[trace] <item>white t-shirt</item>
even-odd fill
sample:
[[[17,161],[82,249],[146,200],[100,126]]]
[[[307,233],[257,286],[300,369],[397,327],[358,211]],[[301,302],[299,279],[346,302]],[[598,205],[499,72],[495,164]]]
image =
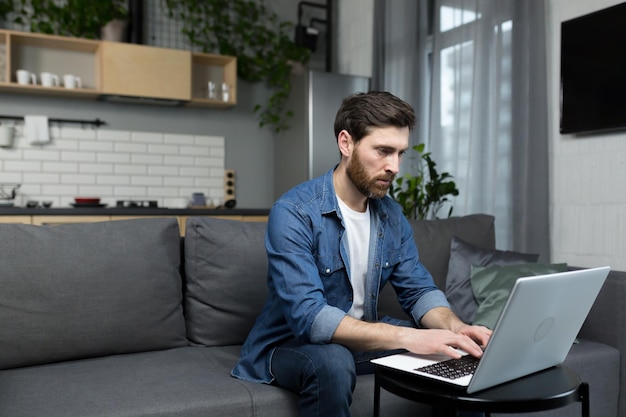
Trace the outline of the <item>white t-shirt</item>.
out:
[[[353,290],[353,303],[348,315],[358,319],[362,318],[364,314],[365,286],[368,267],[370,232],[370,215],[369,204],[365,212],[354,211],[338,198],[340,208],[346,228],[350,270],[350,279]]]

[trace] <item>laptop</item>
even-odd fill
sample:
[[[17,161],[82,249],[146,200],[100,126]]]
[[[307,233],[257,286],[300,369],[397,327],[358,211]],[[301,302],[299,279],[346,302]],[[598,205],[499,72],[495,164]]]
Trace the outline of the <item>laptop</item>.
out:
[[[480,361],[461,351],[463,358],[456,360],[444,355],[420,355],[409,353],[396,354],[371,360],[376,364],[396,369],[449,384],[473,393],[561,364],[565,359],[609,272],[609,266],[518,278],[495,326],[490,340]],[[441,371],[449,363],[462,370]]]

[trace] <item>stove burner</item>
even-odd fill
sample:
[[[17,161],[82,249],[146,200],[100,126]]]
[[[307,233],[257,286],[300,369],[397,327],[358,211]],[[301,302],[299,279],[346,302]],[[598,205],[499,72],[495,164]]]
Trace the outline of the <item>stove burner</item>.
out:
[[[116,207],[121,208],[158,208],[158,202],[155,200],[117,200]]]

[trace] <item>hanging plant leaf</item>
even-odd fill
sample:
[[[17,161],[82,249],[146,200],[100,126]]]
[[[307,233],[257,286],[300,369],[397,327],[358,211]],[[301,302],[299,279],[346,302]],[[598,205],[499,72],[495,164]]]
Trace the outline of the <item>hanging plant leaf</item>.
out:
[[[294,26],[290,23],[280,21],[277,15],[267,8],[263,0],[165,0],[164,4],[170,18],[178,20],[184,25],[182,31],[191,45],[198,47],[204,52],[236,56],[238,77],[251,83],[264,82],[273,92],[264,105],[256,104],[252,111],[258,114],[260,126],[271,126],[276,133],[288,129],[292,112],[284,107],[291,91],[289,78],[293,63],[307,64],[311,54],[308,49],[296,46],[290,37]]]

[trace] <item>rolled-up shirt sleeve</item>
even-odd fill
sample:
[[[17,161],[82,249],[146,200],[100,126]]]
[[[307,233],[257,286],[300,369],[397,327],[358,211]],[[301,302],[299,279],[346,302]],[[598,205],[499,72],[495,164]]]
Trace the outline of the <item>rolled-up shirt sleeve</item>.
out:
[[[420,297],[419,302],[415,303],[411,311],[411,315],[415,322],[419,325],[423,316],[430,310],[437,307],[450,307],[450,306],[445,295],[442,291],[438,290],[433,290],[424,294]]]
[[[340,322],[347,314],[338,308],[327,305],[322,308],[315,318],[311,327],[310,336],[311,342],[321,344],[330,342]]]

